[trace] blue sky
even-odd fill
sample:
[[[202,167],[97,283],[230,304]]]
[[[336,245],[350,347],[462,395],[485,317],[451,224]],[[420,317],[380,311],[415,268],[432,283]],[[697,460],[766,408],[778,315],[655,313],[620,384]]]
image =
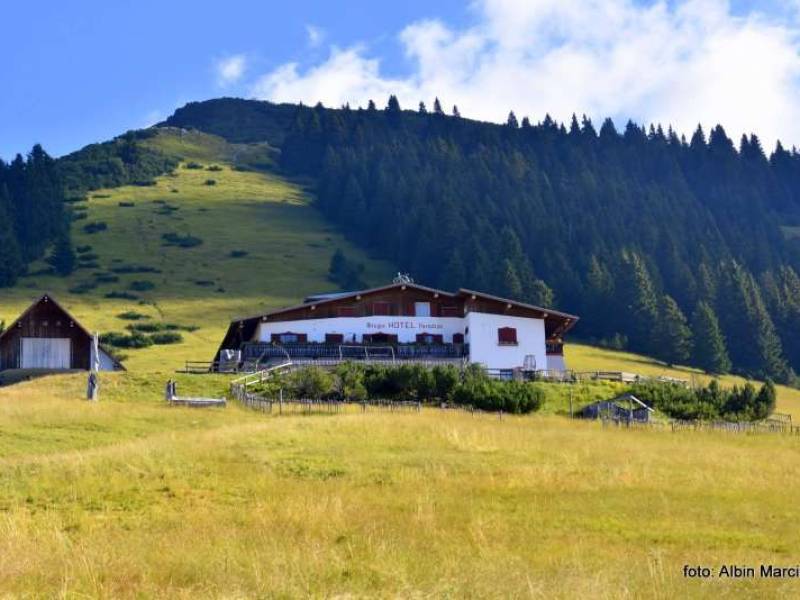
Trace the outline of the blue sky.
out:
[[[184,102],[225,95],[337,104],[346,101],[358,104],[373,96],[381,104],[392,90],[406,106],[440,95],[448,106],[456,102],[466,116],[501,121],[510,109],[538,120],[548,111],[561,119],[582,111],[597,119],[607,116],[672,122],[682,131],[720,119],[733,135],[753,129],[771,141],[778,137],[800,144],[800,116],[794,107],[798,89],[798,2],[699,0],[641,1],[619,0],[477,0],[469,6],[463,2],[410,0],[390,4],[361,1],[330,3],[301,1],[154,2],[76,0],[72,2],[15,3],[4,6],[0,77],[0,156],[7,159],[39,142],[54,156],[164,118]]]

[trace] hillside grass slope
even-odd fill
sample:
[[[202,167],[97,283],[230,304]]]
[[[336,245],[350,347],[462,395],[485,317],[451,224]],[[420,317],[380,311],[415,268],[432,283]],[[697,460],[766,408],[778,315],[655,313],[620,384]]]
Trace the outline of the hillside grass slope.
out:
[[[426,409],[420,414],[346,412],[335,416],[268,416],[231,405],[222,411],[169,408],[161,398],[160,383],[147,376],[130,373],[104,375],[101,403],[83,403],[84,376],[58,376],[0,389],[0,589],[11,596],[171,597],[428,596],[479,597],[786,597],[797,588],[793,580],[684,580],[683,564],[794,564],[800,545],[792,525],[800,516],[790,478],[799,457],[796,438],[618,430],[546,415],[496,418]],[[182,377],[179,385],[188,393],[223,389],[223,377]]]
[[[128,369],[168,372],[182,366],[184,360],[211,360],[231,318],[295,303],[306,294],[337,289],[327,278],[328,263],[336,248],[342,248],[348,257],[365,265],[365,280],[377,284],[386,282],[392,272],[388,265],[370,260],[347,242],[310,205],[309,196],[300,185],[265,171],[248,169],[250,165],[268,166],[271,159],[266,145],[234,146],[214,136],[169,129],[146,141],[183,160],[174,173],[157,178],[154,186],[129,186],[91,192],[86,201],[74,205],[74,212],[87,215],[73,223],[73,242],[76,248],[89,247],[83,265],[67,278],[44,275],[27,276],[14,288],[0,290],[0,316],[8,325],[38,294],[51,293],[93,332],[123,331],[130,322],[115,316],[131,310],[150,317],[152,321],[198,328],[192,332],[183,332],[184,343],[162,347],[123,351]],[[104,223],[106,229],[87,234],[85,227]],[[135,299],[106,298],[108,293],[131,294]],[[43,265],[33,265],[32,272],[40,271]]]

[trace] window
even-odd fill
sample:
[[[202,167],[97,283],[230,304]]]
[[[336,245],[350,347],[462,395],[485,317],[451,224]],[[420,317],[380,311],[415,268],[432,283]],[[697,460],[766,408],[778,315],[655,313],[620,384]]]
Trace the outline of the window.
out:
[[[460,316],[459,312],[459,308],[456,306],[442,306],[440,311],[442,317],[458,317]]]
[[[344,339],[343,334],[335,333],[325,333],[325,342],[328,344],[339,344],[343,343]]]
[[[283,344],[301,343],[305,343],[307,340],[307,335],[298,333],[286,332],[284,333],[275,333],[271,334],[271,342],[277,342]]]
[[[498,341],[499,345],[518,345],[517,336],[517,332],[515,328],[509,327],[498,328]]]
[[[414,302],[414,315],[420,317],[431,317],[431,306],[429,302]]]
[[[464,334],[459,333],[455,333],[453,336],[453,343],[456,344],[463,344],[464,342]]]
[[[416,342],[422,344],[439,344],[443,343],[443,336],[439,334],[420,333],[416,335]]]
[[[396,344],[398,341],[398,336],[395,334],[389,334],[380,332],[382,333],[369,334],[365,334],[362,339],[364,343],[372,343],[376,344],[380,343],[389,344]]]
[[[391,314],[391,304],[388,302],[374,302],[372,306],[373,306],[373,315],[378,316],[387,316]]]

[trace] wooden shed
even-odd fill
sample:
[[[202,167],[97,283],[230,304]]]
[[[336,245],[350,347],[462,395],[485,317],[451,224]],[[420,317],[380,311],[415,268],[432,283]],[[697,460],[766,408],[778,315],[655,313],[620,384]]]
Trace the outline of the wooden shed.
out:
[[[588,405],[583,408],[580,413],[580,417],[591,419],[608,418],[617,421],[649,422],[653,409],[648,406],[633,395],[628,393],[611,400],[605,401],[599,401]]]
[[[43,295],[36,301],[0,335],[0,371],[13,369],[76,370],[90,370],[92,334],[68,313],[61,305],[48,295]],[[100,347],[99,357],[100,369],[104,371],[123,370],[122,365],[104,348]]]

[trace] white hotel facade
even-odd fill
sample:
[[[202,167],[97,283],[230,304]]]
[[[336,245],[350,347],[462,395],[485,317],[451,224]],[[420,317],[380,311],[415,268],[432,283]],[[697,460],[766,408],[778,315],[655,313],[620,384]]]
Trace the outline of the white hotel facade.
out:
[[[312,361],[316,359],[354,360],[379,357],[398,361],[440,361],[480,363],[490,370],[508,371],[516,369],[562,371],[566,368],[563,355],[563,336],[577,321],[577,316],[465,289],[452,293],[406,282],[399,283],[361,291],[310,296],[302,304],[247,318],[232,321],[216,357],[216,361],[270,361],[288,357],[295,361]]]

